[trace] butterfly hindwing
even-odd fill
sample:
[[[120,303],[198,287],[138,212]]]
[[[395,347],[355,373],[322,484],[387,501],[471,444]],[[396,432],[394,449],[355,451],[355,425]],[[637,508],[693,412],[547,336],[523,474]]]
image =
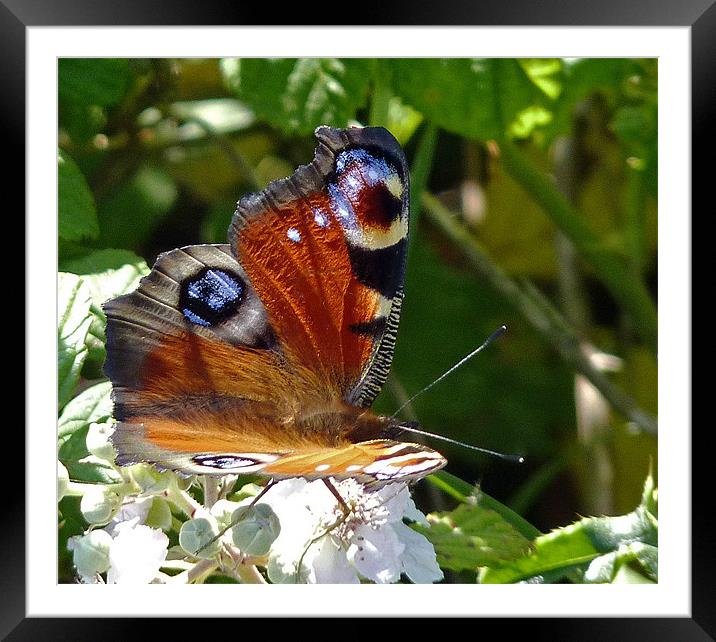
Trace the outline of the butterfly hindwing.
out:
[[[216,449],[235,449],[237,443],[256,449],[269,448],[278,441],[271,433],[283,416],[289,416],[300,402],[307,405],[312,390],[320,390],[307,369],[289,370],[269,325],[267,315],[246,274],[225,245],[185,247],[162,254],[136,291],[109,301],[103,306],[107,317],[107,358],[104,371],[113,383],[114,415],[120,422],[113,437],[120,463],[151,461],[174,469],[184,453],[196,452],[198,443]]]

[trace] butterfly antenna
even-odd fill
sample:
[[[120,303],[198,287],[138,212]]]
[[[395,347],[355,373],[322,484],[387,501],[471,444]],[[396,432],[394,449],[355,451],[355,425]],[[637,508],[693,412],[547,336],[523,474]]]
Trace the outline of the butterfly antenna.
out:
[[[438,434],[432,433],[418,429],[411,425],[402,424],[397,427],[401,430],[429,437],[474,450],[495,456],[504,460],[516,463],[524,463],[524,457],[520,455],[506,454],[494,451],[458,441]]]
[[[451,367],[436,379],[411,397],[396,410],[390,418],[395,418],[403,409],[414,401],[418,397],[429,390],[472,358],[487,347],[508,330],[504,324],[495,331],[478,347]]]
[[[417,393],[412,396],[395,411],[391,417],[394,418],[407,406],[418,397],[429,390],[480,352],[486,348],[508,330],[505,325],[501,325],[498,329],[491,334],[482,344],[463,358],[432,382]],[[429,437],[495,456],[505,460],[517,463],[523,463],[525,458],[520,455],[514,455],[501,453],[462,442],[440,435],[421,430],[417,428],[412,423],[399,425],[399,429],[405,431]]]

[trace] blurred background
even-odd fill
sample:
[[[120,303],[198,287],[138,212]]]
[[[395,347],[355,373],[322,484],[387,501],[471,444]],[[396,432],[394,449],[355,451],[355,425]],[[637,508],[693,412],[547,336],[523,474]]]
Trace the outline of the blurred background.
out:
[[[159,253],[184,245],[223,242],[237,200],[313,159],[315,126],[379,125],[389,128],[403,145],[411,168],[412,225],[403,313],[391,377],[374,407],[389,414],[505,324],[509,331],[489,348],[406,408],[402,415],[419,421],[426,430],[486,448],[525,456],[524,464],[514,464],[436,441],[430,444],[448,457],[448,471],[508,505],[542,531],[574,521],[578,515],[622,514],[637,505],[650,463],[656,475],[657,115],[657,59],[590,59],[344,59],[63,59],[59,60],[60,269],[80,274],[88,257],[104,257],[107,269],[153,262]],[[418,486],[425,511],[444,507],[445,498],[424,481]],[[102,346],[82,375],[101,377]]]

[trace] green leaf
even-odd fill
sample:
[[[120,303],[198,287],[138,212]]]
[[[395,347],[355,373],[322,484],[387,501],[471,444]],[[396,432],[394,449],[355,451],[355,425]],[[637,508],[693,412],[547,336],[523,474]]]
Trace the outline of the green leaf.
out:
[[[397,59],[389,62],[396,91],[404,100],[438,125],[448,131],[470,138],[483,140],[500,138],[507,134],[510,125],[522,111],[537,104],[548,102],[547,96],[532,80],[518,60],[504,59]]]
[[[80,373],[88,352],[86,344],[86,339],[93,317],[90,311],[91,301],[90,291],[78,276],[65,273],[59,273],[58,278],[58,401],[59,409],[63,408],[72,395],[80,379]]]
[[[111,484],[120,483],[124,480],[121,475],[112,464],[92,455],[88,455],[83,461],[67,461],[63,462],[67,469],[71,480],[88,483],[105,484]]]
[[[413,528],[428,538],[435,547],[438,562],[441,568],[457,571],[474,570],[481,566],[490,566],[521,557],[530,549],[530,542],[497,513],[482,506],[479,497],[475,500],[459,505],[456,509],[448,513],[432,513],[427,516],[429,527],[419,524],[411,524]]]
[[[122,476],[111,463],[90,453],[87,447],[86,440],[89,427],[88,423],[75,428],[61,443],[58,454],[58,458],[66,468],[71,480],[92,483],[110,484],[123,482]]]
[[[658,523],[649,506],[654,506],[653,480],[648,476],[642,503],[632,512],[622,516],[584,518],[566,527],[559,528],[534,540],[535,549],[530,554],[498,567],[483,569],[480,576],[481,583],[552,582],[567,578],[580,582],[613,582],[620,567],[635,560],[640,564],[648,578],[657,580],[657,555]]]
[[[217,98],[205,100],[196,100],[175,102],[171,106],[171,115],[186,122],[179,131],[180,135],[174,134],[175,140],[165,139],[166,133],[162,131],[158,132],[158,141],[179,143],[207,137],[206,127],[210,128],[213,135],[225,135],[245,130],[254,125],[255,116],[244,103],[233,98]]]
[[[81,275],[84,282],[88,287],[92,298],[93,306],[101,308],[102,303],[109,299],[133,291],[138,285],[140,279],[148,273],[149,269],[144,259],[130,251],[121,249],[105,249],[92,252],[82,257],[63,261],[60,266],[63,271]]]
[[[496,512],[526,538],[530,540],[540,535],[542,533],[514,511],[487,494],[479,490],[479,500],[482,507]],[[476,493],[476,488],[444,470],[443,470],[428,477],[429,481],[449,495],[463,503]]]
[[[111,391],[112,387],[110,382],[102,382],[84,390],[65,405],[58,422],[58,435],[61,440],[83,428],[88,428],[90,424],[102,421],[110,417],[112,413]]]
[[[88,333],[86,342],[88,353],[82,372],[83,376],[90,379],[102,376],[101,369],[106,356],[105,343],[105,330],[106,318],[102,309],[102,304],[109,299],[132,291],[136,288],[141,278],[150,271],[144,260],[130,251],[117,249],[107,249],[92,252],[82,257],[66,260],[61,263],[61,270],[80,275],[89,289],[92,300],[91,311],[94,317]]]
[[[616,551],[595,558],[589,565],[584,574],[584,583],[598,583],[625,582],[634,583],[638,582],[631,573],[627,575],[619,574],[623,566],[631,566],[631,562],[636,562],[642,570],[641,577],[656,582],[658,578],[658,550],[656,546],[639,542],[634,542],[629,544],[620,545]]]
[[[61,58],[58,62],[58,90],[60,101],[78,106],[92,105],[109,106],[117,103],[123,96],[127,87],[130,76],[129,60],[125,59],[101,58]]]
[[[67,544],[70,537],[82,534],[88,525],[79,508],[80,496],[65,496],[58,504],[59,517],[58,530],[58,581],[62,583],[72,583],[76,581],[76,570],[72,562],[72,552],[68,550]]]
[[[400,98],[393,96],[389,101],[386,127],[396,138],[403,146],[408,142],[423,120],[423,115],[408,105],[404,104]]]
[[[60,238],[69,241],[77,241],[96,238],[99,233],[99,228],[95,206],[93,198],[84,176],[73,160],[63,150],[58,150],[58,233]]]
[[[563,64],[562,59],[550,58],[530,58],[528,59],[519,59],[518,63],[529,77],[532,82],[536,85],[549,97],[553,99],[557,98],[561,92],[562,86],[560,81]]]
[[[370,59],[300,58],[296,59],[226,59],[222,61],[222,71],[228,88],[255,111],[258,117],[289,134],[309,134],[320,124],[344,127],[356,116],[357,109],[364,105],[374,64]]]
[[[632,64],[629,60],[616,58],[591,58],[565,61],[561,78],[562,90],[553,107],[553,119],[546,130],[548,140],[553,140],[556,136],[569,133],[572,127],[572,120],[575,107],[578,102],[597,92],[613,93],[618,91],[620,86],[630,71]]]

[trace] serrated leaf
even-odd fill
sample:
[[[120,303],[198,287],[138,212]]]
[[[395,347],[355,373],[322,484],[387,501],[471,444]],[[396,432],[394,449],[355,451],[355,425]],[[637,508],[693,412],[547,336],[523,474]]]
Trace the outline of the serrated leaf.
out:
[[[496,512],[482,507],[478,504],[468,503],[462,504],[449,513],[432,513],[427,516],[430,526],[412,524],[413,528],[422,534],[434,545],[440,567],[456,571],[467,570],[476,570],[481,566],[489,566],[520,557],[530,549],[530,542],[516,530]]]
[[[320,124],[345,127],[365,101],[374,63],[366,59],[300,58],[296,59],[226,59],[222,61],[222,72],[228,87],[255,112],[258,117],[288,133],[297,134],[309,134]]]
[[[622,567],[632,562],[637,562],[643,571],[645,577],[652,581],[658,581],[658,550],[656,546],[637,542],[621,545],[616,551],[595,558],[589,565],[584,573],[584,583],[611,583],[616,581]]]
[[[110,417],[112,413],[112,406],[111,395],[112,387],[110,382],[103,382],[86,389],[74,398],[64,407],[58,422],[58,436],[63,439],[80,429],[89,427],[91,423],[99,422]]]
[[[65,273],[59,273],[58,278],[58,405],[61,410],[72,395],[80,379],[80,373],[88,352],[86,344],[86,338],[93,318],[90,311],[91,301],[89,290],[78,276]]]
[[[58,62],[58,93],[61,101],[80,107],[91,105],[109,106],[117,103],[122,98],[127,87],[130,76],[129,60],[125,59],[103,58],[60,58]]]
[[[545,94],[532,80],[517,60],[509,59],[397,59],[389,61],[396,91],[404,100],[442,128],[465,137],[482,140],[499,138],[507,134],[510,126],[519,113],[537,104],[546,104],[549,100]]]
[[[130,251],[121,249],[104,249],[92,252],[82,257],[63,261],[61,265],[62,270],[79,275],[88,287],[95,307],[101,308],[102,303],[111,298],[133,291],[138,285],[140,279],[148,273],[149,269],[144,259]]]
[[[73,432],[64,431],[65,437],[61,442],[58,453],[58,458],[66,468],[71,480],[92,483],[101,483],[106,484],[123,482],[122,477],[111,463],[90,453],[87,447],[87,436],[90,422],[75,420]],[[103,411],[99,410],[102,404],[98,404],[92,414],[103,414]],[[70,428],[69,422],[65,424],[65,429]]]
[[[88,352],[82,372],[82,375],[89,379],[102,377],[102,366],[106,357],[105,340],[105,330],[106,318],[102,309],[102,304],[109,299],[132,291],[137,287],[139,280],[150,271],[144,260],[130,251],[118,249],[106,249],[92,252],[80,257],[62,261],[61,270],[80,275],[90,292],[92,299],[91,311],[93,318],[86,340]]]
[[[633,511],[625,515],[613,517],[589,517],[536,538],[534,551],[529,555],[498,567],[484,569],[480,576],[480,582],[488,583],[541,582],[547,573],[553,582],[568,577],[579,581],[611,581],[619,566],[626,561],[637,560],[642,564],[648,575],[656,577],[657,568],[658,522],[643,502]],[[650,476],[644,488],[650,488]],[[645,490],[644,496],[652,495]]]
[[[80,169],[66,152],[58,150],[58,234],[60,238],[69,241],[79,241],[85,239],[95,239],[99,234],[99,228],[94,200],[85,178]]]

